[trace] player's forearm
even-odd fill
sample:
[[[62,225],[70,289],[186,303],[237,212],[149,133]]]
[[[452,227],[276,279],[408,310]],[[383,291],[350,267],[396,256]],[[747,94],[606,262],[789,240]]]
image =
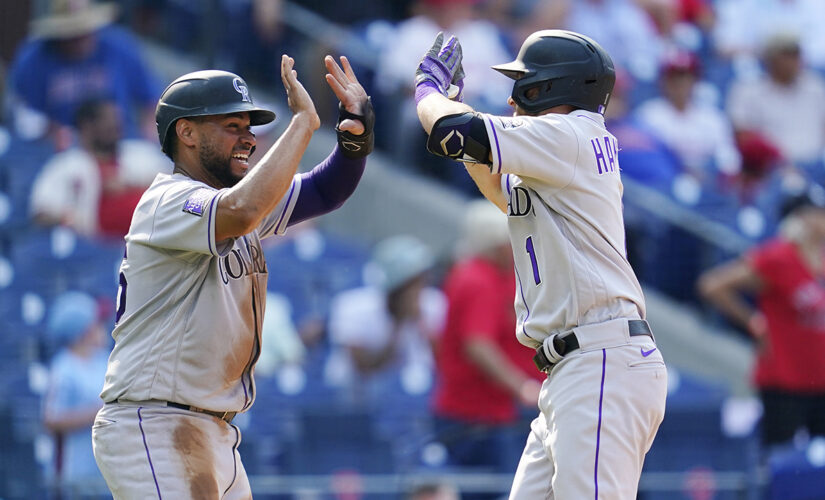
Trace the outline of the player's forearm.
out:
[[[417,111],[419,119],[425,131],[429,134],[432,130],[433,126],[441,117],[453,114],[458,114],[475,111],[469,105],[451,100],[438,93],[432,93],[420,101],[417,105]]]
[[[340,147],[336,146],[332,153],[321,163],[310,171],[302,174],[301,190],[288,224],[290,226],[311,218],[330,212],[340,207],[354,192],[364,171],[367,157],[355,159],[345,157],[341,152]]]
[[[220,199],[219,208],[226,216],[218,220],[217,239],[240,236],[251,232],[269,212],[275,208],[290,186],[297,169],[314,131],[311,117],[304,113],[296,113],[285,131],[263,157],[236,186],[230,189],[228,193]]]
[[[465,168],[475,183],[482,195],[490,201],[506,215],[508,202],[501,189],[501,174],[494,174],[490,172],[490,168],[487,164],[471,163],[465,163]]]

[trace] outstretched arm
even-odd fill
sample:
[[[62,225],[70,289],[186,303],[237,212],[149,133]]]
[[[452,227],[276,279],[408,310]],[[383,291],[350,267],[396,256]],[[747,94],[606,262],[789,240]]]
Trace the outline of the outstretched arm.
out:
[[[325,63],[328,72],[326,79],[330,87],[339,99],[339,120],[336,130],[338,134],[338,145],[326,159],[309,172],[302,174],[301,190],[288,226],[330,212],[340,207],[354,191],[364,171],[367,156],[372,150],[374,118],[374,113],[371,102],[365,91],[358,81],[346,57],[341,57],[342,70],[331,56],[326,56]]]

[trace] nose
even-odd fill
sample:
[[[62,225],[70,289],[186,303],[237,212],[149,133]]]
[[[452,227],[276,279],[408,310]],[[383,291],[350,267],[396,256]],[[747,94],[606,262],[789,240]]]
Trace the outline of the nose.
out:
[[[244,145],[248,148],[253,149],[257,143],[255,134],[250,130],[246,130],[246,132],[242,135],[241,140]]]

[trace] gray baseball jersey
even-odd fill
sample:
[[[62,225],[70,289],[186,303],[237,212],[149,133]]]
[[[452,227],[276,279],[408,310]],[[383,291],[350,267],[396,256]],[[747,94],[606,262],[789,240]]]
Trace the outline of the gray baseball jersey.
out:
[[[577,110],[569,114],[505,117],[483,114],[491,146],[493,173],[502,173],[502,188],[509,199],[508,225],[514,254],[518,283],[515,305],[517,316],[517,337],[521,343],[536,349],[549,334],[571,330],[575,326],[602,322],[615,318],[645,318],[643,293],[626,256],[621,197],[623,189],[619,173],[617,140],[605,129],[603,115],[582,110]]]
[[[252,233],[240,238],[215,242],[215,214],[219,199],[227,190],[217,190],[181,174],[159,174],[140,200],[127,235],[125,256],[121,265],[116,326],[112,334],[115,340],[101,396],[104,401],[170,401],[215,411],[242,411],[250,407],[255,397],[253,368],[260,351],[260,334],[265,304],[267,268],[260,242],[262,238],[284,233],[301,186],[300,177],[296,175],[288,191],[276,207]]]

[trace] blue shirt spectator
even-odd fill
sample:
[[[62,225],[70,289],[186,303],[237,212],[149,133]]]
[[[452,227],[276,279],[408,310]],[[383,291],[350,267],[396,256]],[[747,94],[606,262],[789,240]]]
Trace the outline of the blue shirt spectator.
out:
[[[26,107],[43,114],[50,120],[63,125],[71,125],[77,106],[91,97],[106,97],[116,102],[125,121],[127,136],[133,137],[145,131],[154,137],[153,108],[161,90],[159,81],[144,62],[136,39],[126,30],[112,24],[114,9],[100,10],[104,6],[75,2],[80,7],[59,7],[73,2],[55,2],[50,14],[33,22],[30,36],[18,49],[10,69],[11,90]]]

